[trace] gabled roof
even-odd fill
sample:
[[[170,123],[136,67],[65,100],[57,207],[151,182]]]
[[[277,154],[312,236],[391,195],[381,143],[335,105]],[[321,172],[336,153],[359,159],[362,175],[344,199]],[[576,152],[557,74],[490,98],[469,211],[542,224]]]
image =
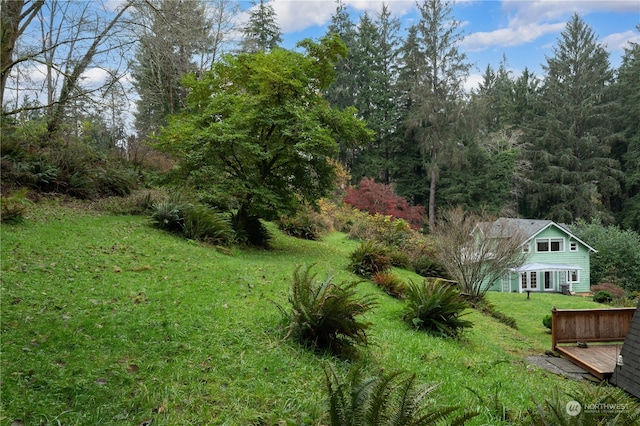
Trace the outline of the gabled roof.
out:
[[[513,218],[499,218],[494,222],[489,231],[490,236],[496,238],[505,237],[512,234],[516,229],[525,236],[527,244],[532,239],[543,231],[550,227],[555,227],[570,237],[570,238],[579,242],[589,249],[590,251],[597,252],[594,248],[590,246],[572,233],[566,225],[556,223],[550,220],[521,219]]]

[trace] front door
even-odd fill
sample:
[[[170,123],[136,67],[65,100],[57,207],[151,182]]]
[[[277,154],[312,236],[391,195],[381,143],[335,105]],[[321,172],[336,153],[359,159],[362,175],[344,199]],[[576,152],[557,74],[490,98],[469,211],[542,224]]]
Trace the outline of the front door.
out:
[[[543,275],[544,275],[544,289],[547,290],[553,290],[554,288],[554,284],[553,279],[554,275],[552,271],[545,271]]]
[[[521,286],[521,291],[537,291],[538,287],[537,278],[537,272],[533,271],[531,272],[523,272],[520,274]]]

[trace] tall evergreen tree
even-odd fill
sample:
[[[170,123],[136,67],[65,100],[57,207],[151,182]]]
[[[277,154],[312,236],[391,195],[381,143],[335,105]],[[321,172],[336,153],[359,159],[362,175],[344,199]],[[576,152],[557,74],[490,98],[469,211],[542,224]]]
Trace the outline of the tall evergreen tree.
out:
[[[137,18],[146,23],[144,32],[140,37],[140,43],[136,52],[132,75],[134,79],[134,84],[139,96],[135,118],[135,126],[140,138],[157,132],[158,128],[166,123],[166,116],[180,111],[184,105],[186,97],[186,91],[181,84],[181,79],[185,74],[199,70],[194,58],[205,53],[212,43],[204,5],[201,1],[169,0],[160,0],[155,2],[144,3],[138,11]]]
[[[242,51],[250,53],[270,51],[279,45],[282,41],[280,28],[277,23],[277,16],[273,7],[268,1],[260,0],[257,2],[253,2],[248,23],[243,30]]]
[[[399,19],[393,18],[387,5],[383,5],[376,19],[372,20],[366,12],[359,22],[357,36],[357,46],[354,52],[358,89],[355,101],[355,105],[361,115],[376,134],[375,140],[361,152],[356,161],[352,174],[355,180],[359,181],[361,177],[372,177],[381,182],[389,184],[396,164],[395,155],[398,149],[399,111],[395,85],[397,80],[397,57],[400,38],[398,34],[400,27]]]
[[[623,190],[621,211],[619,217],[620,224],[624,227],[640,232],[640,44],[632,43],[630,47],[626,49],[618,75],[618,80],[615,86],[614,95],[619,103],[616,122],[617,134],[617,141],[614,153],[621,162],[625,177]],[[640,26],[636,27],[640,30]]]
[[[417,76],[418,80],[411,89],[414,93],[411,100],[417,104],[409,113],[408,126],[408,135],[421,147],[422,159],[429,178],[429,193],[428,212],[430,229],[434,229],[436,217],[436,191],[440,168],[449,153],[455,149],[457,136],[456,131],[460,119],[463,102],[463,84],[468,74],[470,67],[465,54],[457,48],[463,37],[460,27],[460,23],[453,18],[451,3],[439,0],[424,0],[418,7],[421,17],[417,24],[418,48],[423,55],[419,64],[420,70]]]
[[[337,5],[336,10],[332,16],[327,35],[335,34],[339,36],[347,48],[347,52],[343,56],[339,58],[335,65],[335,75],[333,83],[325,90],[324,95],[328,102],[334,107],[343,109],[355,105],[355,95],[357,91],[357,79],[353,71],[357,65],[353,53],[357,46],[356,35],[356,28],[348,13],[347,8],[342,0],[337,0]],[[339,161],[349,170],[353,169],[354,155],[354,150],[351,145],[345,141],[339,140]]]
[[[547,58],[547,64],[543,66],[546,73],[541,98],[542,113],[535,117],[529,131],[533,148],[530,152],[533,169],[530,186],[524,199],[524,211],[527,216],[542,217],[563,222],[572,222],[579,218],[589,219],[599,217],[606,221],[613,220],[610,211],[610,201],[619,191],[620,170],[617,162],[609,157],[610,148],[607,138],[611,132],[609,124],[612,117],[608,114],[611,104],[605,93],[613,78],[607,54],[602,45],[597,42],[595,32],[575,13],[561,34],[553,56]]]
[[[409,125],[406,119],[409,113],[420,105],[421,98],[419,89],[421,85],[424,65],[424,59],[420,46],[418,27],[414,25],[408,28],[407,35],[399,49],[398,60],[398,80],[396,86],[396,91],[399,102],[399,113],[402,120],[400,124],[399,134],[402,136],[400,140],[400,148],[396,158],[397,163],[403,165],[395,171],[393,180],[396,185],[397,192],[415,204],[426,205],[428,198],[424,188],[428,186],[428,179],[421,156],[420,148],[411,137],[411,134],[408,129]]]

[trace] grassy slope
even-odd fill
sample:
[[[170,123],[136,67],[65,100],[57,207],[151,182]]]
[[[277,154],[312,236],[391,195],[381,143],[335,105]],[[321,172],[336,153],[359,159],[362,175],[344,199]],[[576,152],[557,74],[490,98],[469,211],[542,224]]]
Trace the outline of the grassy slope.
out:
[[[155,424],[274,424],[283,419],[295,423],[322,424],[325,408],[322,363],[330,358],[310,353],[282,339],[279,313],[273,302],[286,306],[291,273],[298,263],[315,264],[320,275],[331,269],[339,280],[355,278],[346,271],[347,255],[356,244],[337,232],[322,242],[306,242],[278,235],[274,251],[234,250],[231,256],[147,227],[145,218],[104,216],[58,208],[40,211],[23,226],[2,226],[2,326],[2,425],[20,419],[31,425],[39,422],[71,424],[139,424],[150,419]],[[366,283],[361,291],[379,293],[380,305],[368,318],[373,324],[370,335],[373,344],[363,354],[363,362],[390,370],[401,369],[417,373],[421,383],[440,383],[437,403],[477,406],[485,413],[473,423],[498,423],[487,402],[495,394],[517,416],[518,412],[532,406],[531,395],[542,401],[556,385],[564,390],[576,384],[523,364],[522,355],[547,350],[551,341],[540,321],[554,304],[560,307],[594,307],[588,300],[555,295],[533,295],[529,302],[524,295],[491,294],[491,301],[517,318],[521,333],[471,311],[469,317],[476,325],[461,342],[434,338],[411,331],[400,320],[402,305]],[[418,278],[405,271],[397,272],[405,278]],[[468,388],[486,397],[481,402]],[[347,363],[337,363],[340,370],[347,371]]]

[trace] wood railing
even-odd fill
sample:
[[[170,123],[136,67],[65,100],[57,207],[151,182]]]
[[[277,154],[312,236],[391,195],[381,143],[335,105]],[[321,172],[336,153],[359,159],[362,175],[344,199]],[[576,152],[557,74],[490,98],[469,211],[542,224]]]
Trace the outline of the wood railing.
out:
[[[593,342],[619,342],[624,341],[630,326],[636,307],[603,309],[557,309],[553,307],[552,312],[552,350],[556,349],[557,344],[562,343]]]

